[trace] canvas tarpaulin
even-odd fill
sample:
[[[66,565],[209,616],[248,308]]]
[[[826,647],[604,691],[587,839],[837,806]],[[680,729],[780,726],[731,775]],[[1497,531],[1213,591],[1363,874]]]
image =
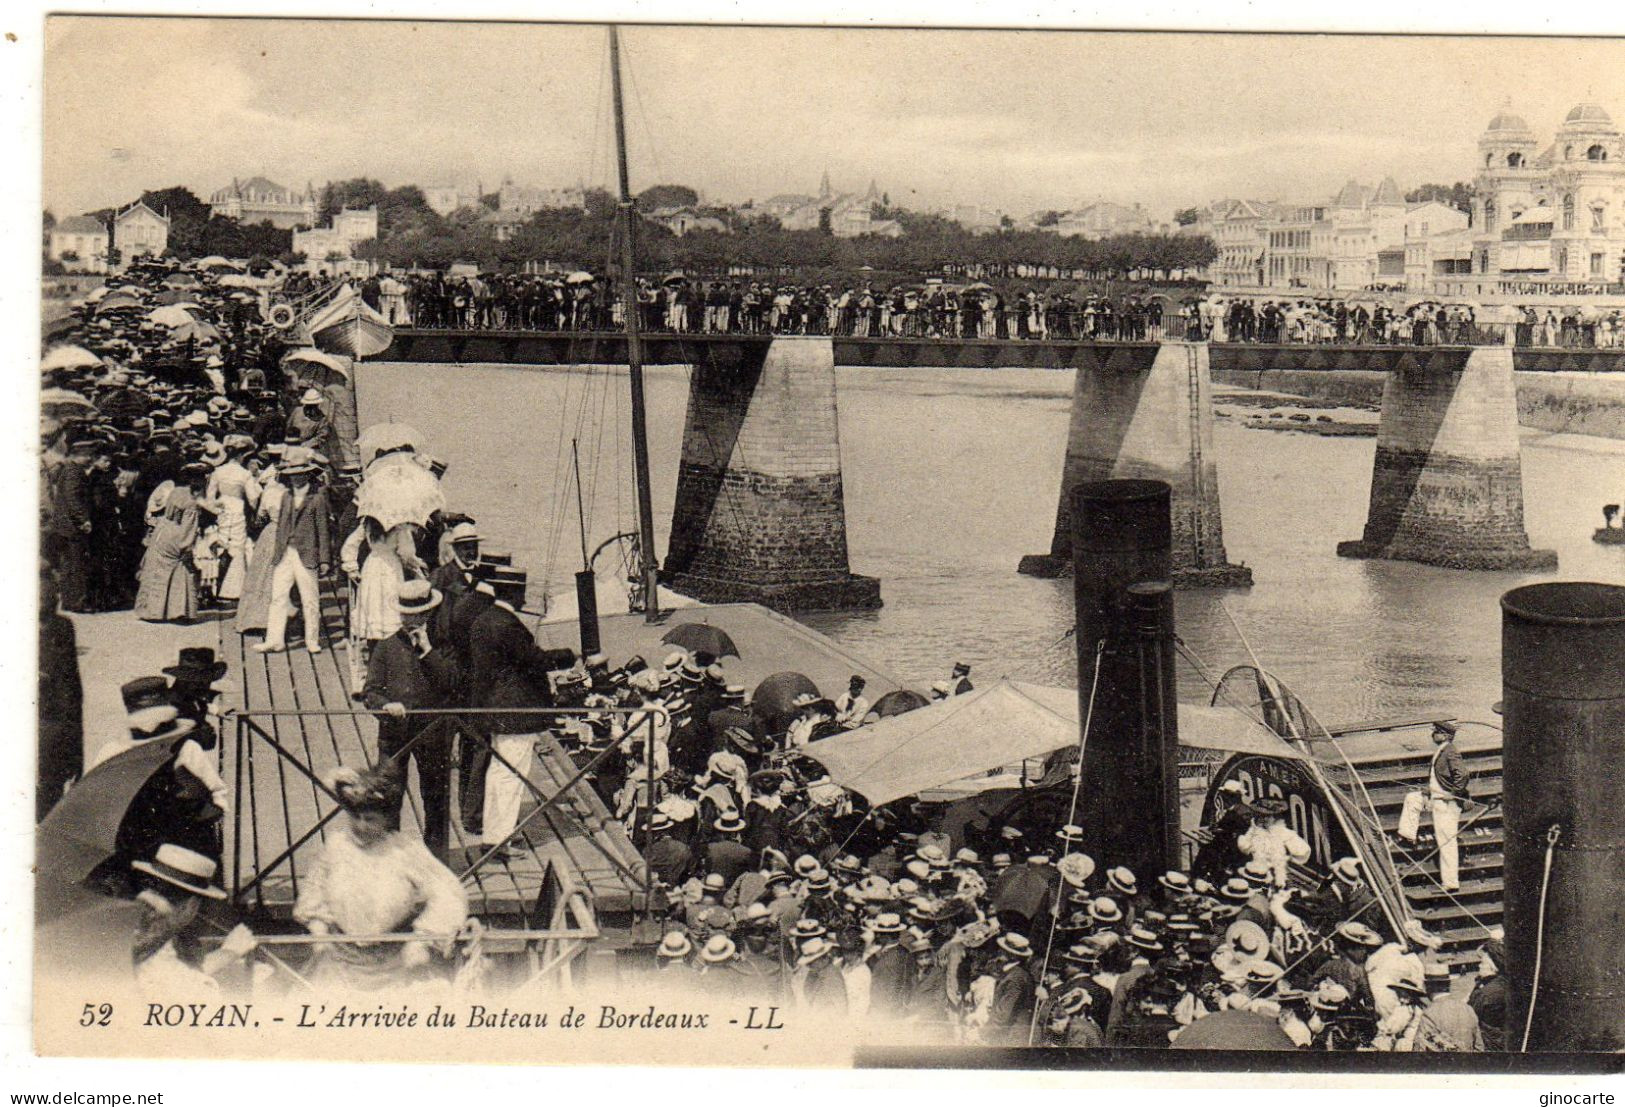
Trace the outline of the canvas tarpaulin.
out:
[[[1003,680],[984,688],[813,743],[802,751],[825,766],[832,780],[878,805],[1079,744],[1078,696],[1076,690]],[[1294,758],[1299,755],[1267,729],[1232,708],[1178,705],[1181,746]]]

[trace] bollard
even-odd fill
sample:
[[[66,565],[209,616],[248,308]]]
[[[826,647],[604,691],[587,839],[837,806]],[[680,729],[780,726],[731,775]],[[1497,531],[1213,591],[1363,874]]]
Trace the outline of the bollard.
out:
[[[1514,1051],[1523,1047],[1527,1025],[1529,1051],[1615,1051],[1625,1048],[1625,944],[1616,940],[1625,922],[1625,737],[1625,587],[1595,583],[1547,583],[1516,588],[1503,596],[1504,825],[1505,919],[1508,981],[1507,1046]]]
[[[1127,865],[1141,874],[1177,867],[1177,700],[1172,661],[1172,598],[1168,588],[1171,552],[1170,485],[1156,480],[1115,480],[1080,484],[1071,491],[1072,544],[1081,724],[1089,726],[1082,757],[1078,820],[1084,831],[1084,850],[1095,857]],[[1104,642],[1091,722],[1089,702],[1099,642]]]

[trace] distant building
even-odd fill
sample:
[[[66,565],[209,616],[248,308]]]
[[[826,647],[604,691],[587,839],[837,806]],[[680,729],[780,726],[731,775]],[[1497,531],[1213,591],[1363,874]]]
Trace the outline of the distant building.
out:
[[[783,194],[768,198],[759,208],[777,217],[786,230],[817,230],[827,221],[832,236],[843,238],[877,235],[894,238],[903,235],[901,224],[894,220],[876,219],[874,213],[883,203],[883,195],[872,179],[866,194],[835,192],[826,171],[822,178],[817,195]]]
[[[973,234],[993,233],[999,231],[1008,217],[1006,213],[1002,211],[977,205],[956,205],[939,210],[938,214],[957,223]]]
[[[1199,216],[1197,226],[1205,226],[1219,254],[1210,270],[1215,284],[1226,287],[1256,287],[1265,284],[1266,223],[1276,217],[1278,205],[1268,201],[1241,199],[1228,199],[1215,202]]]
[[[442,217],[446,217],[461,209],[477,207],[481,199],[478,187],[471,191],[454,184],[428,186],[422,189],[425,200],[430,209]]]
[[[63,265],[69,272],[106,273],[110,238],[107,226],[89,215],[76,215],[60,221],[53,226],[49,235],[48,256]]]
[[[143,202],[139,201],[114,216],[113,245],[120,255],[121,264],[128,265],[134,258],[142,256],[160,257],[167,249],[170,221],[167,215],[158,213]]]
[[[1506,109],[1496,115],[1478,141],[1481,162],[1475,184],[1472,283],[1459,282],[1468,291],[1500,291],[1504,282],[1596,285],[1625,281],[1625,142],[1606,109],[1591,102],[1572,107],[1544,151],[1526,121]]]
[[[529,214],[510,211],[499,210],[485,212],[478,220],[479,225],[498,242],[507,242],[517,235],[529,218]]]
[[[525,216],[541,210],[560,209],[586,210],[586,193],[583,187],[549,189],[515,185],[510,177],[503,181],[498,193],[498,210],[504,214]]]
[[[1151,232],[1154,225],[1137,202],[1131,206],[1101,201],[1062,214],[1054,227],[1055,233],[1067,237],[1079,237],[1094,240],[1120,235]]]
[[[309,228],[315,225],[320,200],[313,185],[309,184],[303,192],[286,188],[261,176],[254,176],[245,181],[233,180],[230,186],[219,190],[210,197],[210,214],[252,225],[268,222],[279,229]]]
[[[305,255],[307,268],[313,270],[331,268],[336,265],[348,268],[355,248],[360,242],[378,238],[378,214],[376,206],[363,209],[344,209],[334,215],[331,225],[327,227],[296,231],[292,237],[292,251]]]

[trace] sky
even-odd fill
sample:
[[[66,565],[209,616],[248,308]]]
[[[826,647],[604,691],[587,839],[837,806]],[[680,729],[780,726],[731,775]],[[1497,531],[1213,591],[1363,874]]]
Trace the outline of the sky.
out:
[[[872,178],[894,203],[921,210],[970,203],[1012,212],[1073,208],[1098,199],[1143,204],[1153,216],[1228,196],[1311,201],[1325,199],[1350,177],[1373,183],[1390,174],[1403,186],[1471,179],[1478,134],[1506,102],[1545,140],[1575,102],[1596,100],[1625,125],[1625,40],[635,26],[623,32],[632,187],[686,183],[718,203],[814,190],[826,170],[837,190],[864,191]],[[261,174],[287,186],[366,175],[390,185],[451,183],[614,186],[606,37],[602,27],[539,24],[88,17],[51,17],[46,28],[43,201],[58,217],[131,200],[143,190],[183,184],[203,197],[235,178]]]

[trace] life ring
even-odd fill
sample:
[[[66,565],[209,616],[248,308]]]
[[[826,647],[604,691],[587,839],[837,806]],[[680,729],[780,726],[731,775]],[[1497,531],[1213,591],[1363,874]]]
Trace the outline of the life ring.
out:
[[[272,306],[268,314],[268,319],[272,326],[280,330],[285,330],[293,326],[296,320],[296,314],[292,306],[286,303],[278,303]]]

